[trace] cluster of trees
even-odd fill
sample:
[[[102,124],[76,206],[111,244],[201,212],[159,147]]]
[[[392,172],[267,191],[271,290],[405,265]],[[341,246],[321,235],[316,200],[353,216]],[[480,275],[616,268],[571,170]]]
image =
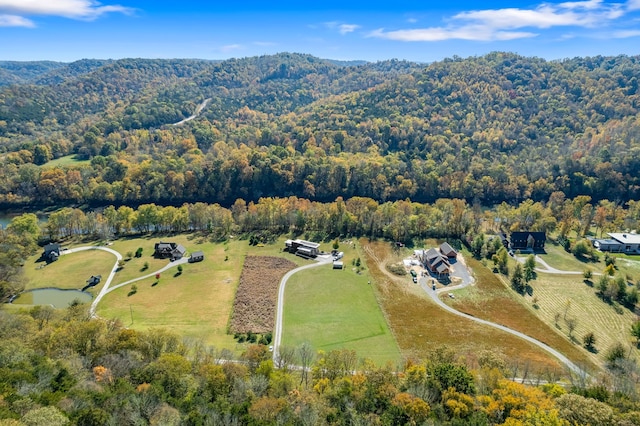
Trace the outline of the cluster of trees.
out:
[[[551,62],[504,53],[493,53],[482,57],[448,60],[427,66],[397,61],[355,65],[339,64],[305,55],[284,54],[219,62],[188,60],[122,60],[69,65],[52,71],[61,77],[36,84],[18,84],[0,88],[0,147],[2,151],[1,202],[8,204],[41,204],[90,203],[94,205],[195,202],[204,200],[229,205],[238,197],[255,201],[261,197],[297,195],[320,201],[361,196],[381,201],[410,198],[425,203],[441,198],[458,198],[489,205],[506,201],[514,205],[526,199],[542,201],[559,191],[571,198],[586,194],[597,202],[603,199],[626,201],[640,196],[638,136],[640,132],[637,57],[593,57]],[[42,168],[34,166],[68,154],[92,161],[91,165]],[[191,114],[204,98],[212,99],[199,118],[181,126],[168,125]],[[26,70],[25,81],[33,81],[34,70]]]
[[[586,385],[576,376],[570,392],[555,383],[529,386],[505,379],[509,374],[502,358],[491,351],[478,354],[472,365],[446,348],[435,349],[424,361],[408,361],[398,368],[377,366],[349,350],[315,351],[306,343],[296,348],[283,347],[275,366],[265,345],[247,344],[239,359],[227,350],[218,350],[160,329],[137,331],[125,328],[118,322],[90,318],[85,306],[73,305],[63,311],[40,306],[11,314],[0,309],[0,425],[68,425],[145,424],[184,425],[235,424],[263,425],[274,424],[371,424],[517,425],[532,424],[559,425],[580,424],[635,425],[640,421],[640,407],[635,389],[620,385],[614,393],[599,381]],[[603,380],[622,379],[612,368],[611,375]]]

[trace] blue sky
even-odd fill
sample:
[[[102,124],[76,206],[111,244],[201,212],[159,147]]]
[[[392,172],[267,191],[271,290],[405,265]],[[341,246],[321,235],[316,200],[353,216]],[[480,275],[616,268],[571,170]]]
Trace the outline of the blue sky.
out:
[[[495,51],[506,51],[552,59],[599,55],[640,54],[640,0],[595,0],[556,2],[516,1],[395,1],[359,3],[331,0],[311,2],[299,1],[227,1],[221,6],[222,1],[102,0],[0,0],[0,60],[43,60],[72,61],[84,58],[121,58],[125,57],[221,59],[287,52],[308,53],[319,57],[346,60],[356,59],[373,61],[393,58],[429,62],[453,56],[468,57]]]

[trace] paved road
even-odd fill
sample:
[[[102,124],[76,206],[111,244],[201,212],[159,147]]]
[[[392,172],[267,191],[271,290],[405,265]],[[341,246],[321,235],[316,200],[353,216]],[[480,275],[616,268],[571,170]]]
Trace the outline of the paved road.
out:
[[[275,332],[273,342],[273,359],[274,365],[278,365],[279,349],[281,342],[283,322],[283,315],[284,295],[286,284],[289,278],[298,272],[307,269],[330,264],[332,260],[331,256],[322,255],[315,259],[318,261],[315,263],[305,265],[294,269],[286,273],[281,280],[279,285],[277,305]]]
[[[117,251],[107,247],[99,246],[86,246],[65,250],[60,253],[65,255],[77,252],[89,250],[100,250],[108,252],[112,254],[116,257],[116,261],[109,275],[105,281],[103,286],[101,290],[93,301],[90,308],[90,315],[95,318],[95,310],[98,303],[106,293],[108,289],[110,284],[114,277],[119,267],[118,262],[123,259],[122,255]]]
[[[115,275],[119,268],[119,261],[123,259],[122,255],[117,251],[107,247],[101,246],[86,246],[65,250],[60,253],[64,255],[87,250],[100,250],[108,252],[116,256],[116,261],[109,275],[100,291],[93,301],[90,308],[90,317],[96,317],[96,309],[98,304],[104,296],[110,292],[134,282],[154,276],[178,265],[183,264],[188,262],[188,258],[184,257],[176,261],[170,262],[162,268],[141,277],[136,278],[112,287],[110,285]]]
[[[583,370],[558,351],[547,345],[525,334],[509,328],[505,326],[475,317],[459,311],[448,305],[440,299],[439,294],[466,287],[470,283],[464,282],[459,285],[434,290],[428,284],[429,280],[423,278],[420,282],[422,289],[435,301],[437,305],[453,314],[476,322],[485,325],[493,327],[523,339],[533,344],[546,351],[555,357],[565,365],[573,372],[582,374]]]
[[[207,98],[198,106],[194,114],[178,122],[174,123],[173,122],[173,126],[177,126],[189,121],[192,120],[197,117],[200,113],[206,106],[211,99],[212,98]]]

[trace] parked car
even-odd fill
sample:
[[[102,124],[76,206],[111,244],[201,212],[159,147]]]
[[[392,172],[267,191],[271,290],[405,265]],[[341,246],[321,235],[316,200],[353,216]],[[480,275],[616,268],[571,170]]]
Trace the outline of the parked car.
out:
[[[418,278],[415,276],[412,277],[413,283],[417,283],[418,282]]]
[[[455,299],[455,297],[453,293],[448,293],[448,296],[453,299]]]

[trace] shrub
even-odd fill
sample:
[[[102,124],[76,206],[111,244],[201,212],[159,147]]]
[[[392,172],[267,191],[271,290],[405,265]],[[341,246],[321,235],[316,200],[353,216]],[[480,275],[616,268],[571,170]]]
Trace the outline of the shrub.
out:
[[[407,274],[407,272],[403,264],[401,263],[396,263],[392,264],[387,264],[386,267],[388,271],[396,275],[403,276]]]

